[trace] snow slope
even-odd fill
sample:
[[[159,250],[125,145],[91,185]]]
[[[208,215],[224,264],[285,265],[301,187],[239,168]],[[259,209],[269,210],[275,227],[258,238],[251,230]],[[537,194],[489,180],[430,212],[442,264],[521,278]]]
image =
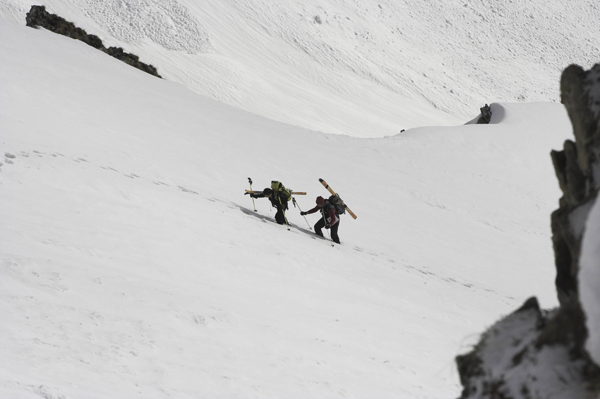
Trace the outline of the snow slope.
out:
[[[418,126],[459,125],[472,118],[486,102],[554,102],[559,100],[558,83],[561,71],[572,62],[589,68],[596,62],[600,37],[600,7],[591,1],[496,0],[485,2],[473,0],[426,3],[415,0],[344,0],[329,2],[311,0],[276,2],[268,0],[228,0],[199,2],[188,0],[48,0],[44,2],[50,12],[58,14],[100,37],[107,46],[120,46],[156,66],[163,77],[182,84],[203,95],[272,119],[318,131],[362,137],[380,137],[394,135],[404,129]],[[23,24],[31,3],[25,0],[0,0],[0,16]]]
[[[455,398],[460,390],[453,357],[467,350],[484,328],[535,294],[545,308],[556,306],[549,215],[560,195],[548,153],[572,133],[565,110],[558,103],[494,104],[493,124],[413,129],[392,137],[367,139],[316,132],[266,119],[199,95],[177,83],[154,78],[74,40],[0,19],[0,36],[12,38],[0,42],[0,140],[3,157],[0,176],[0,314],[4,327],[0,332],[0,397],[21,398],[270,398]],[[315,196],[327,194],[317,180],[324,177],[358,215],[357,221],[344,215],[340,228],[341,247],[316,238],[295,208],[288,212],[292,230],[275,224],[266,200],[251,201],[244,193],[249,175],[259,190],[275,179],[310,194],[297,200],[304,211],[312,206]]]

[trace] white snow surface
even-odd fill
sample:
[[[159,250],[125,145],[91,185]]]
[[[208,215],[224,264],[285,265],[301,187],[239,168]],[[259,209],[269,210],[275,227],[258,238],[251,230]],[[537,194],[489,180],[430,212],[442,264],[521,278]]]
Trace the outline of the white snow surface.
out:
[[[270,0],[231,0],[209,1],[176,0],[45,0],[46,9],[101,37],[106,46],[118,46],[141,57],[142,61],[154,65],[167,80],[178,82],[200,94],[272,119],[318,131],[361,137],[380,137],[394,135],[406,128],[437,125],[459,125],[472,118],[486,102],[559,102],[559,75],[568,64],[576,63],[588,68],[598,61],[600,37],[600,6],[589,0],[552,1],[542,0],[475,0],[428,2],[417,0],[343,0],[326,2],[313,0],[275,2]],[[0,0],[0,15],[22,24],[32,4],[29,0]]]
[[[453,357],[469,350],[484,329],[534,295],[545,308],[557,306],[549,219],[560,195],[549,154],[572,135],[565,109],[559,103],[493,103],[493,124],[416,128],[391,137],[364,138],[318,132],[264,118],[202,96],[183,85],[143,73],[80,42],[0,18],[0,53],[0,137],[2,161],[0,168],[0,319],[0,397],[19,398],[456,398],[461,391]],[[254,201],[242,194],[251,176],[256,190],[268,186],[273,179],[309,195],[296,197],[303,211],[313,207],[315,196],[328,194],[317,180],[323,177],[344,199],[359,218],[342,217],[340,229],[341,247],[314,237],[306,221],[293,206],[288,213],[291,231],[272,222],[274,214],[264,198]],[[415,101],[382,91],[380,99],[407,111]],[[226,45],[215,37],[205,44],[206,57],[223,58],[212,50]],[[298,89],[304,87],[280,69],[272,77]],[[339,102],[323,84],[312,88],[324,101]],[[304,117],[313,111],[302,102],[288,110]],[[185,58],[188,44],[183,39],[172,55]],[[240,81],[253,82],[253,72],[239,68]],[[256,98],[257,107],[288,109],[288,104],[263,104]],[[50,10],[69,17],[74,7]],[[138,50],[156,45],[142,38]],[[3,13],[20,8],[3,2]],[[222,2],[240,8],[249,2]],[[86,2],[86,12],[100,3]],[[315,224],[317,215],[308,215],[308,223]],[[199,35],[210,28],[195,26]],[[122,1],[123,6],[147,3]]]

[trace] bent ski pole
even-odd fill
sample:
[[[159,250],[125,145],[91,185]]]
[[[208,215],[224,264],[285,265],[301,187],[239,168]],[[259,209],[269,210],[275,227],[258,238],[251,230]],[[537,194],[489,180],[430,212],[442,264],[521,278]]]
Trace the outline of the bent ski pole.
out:
[[[250,185],[250,191],[252,191],[252,180],[249,176],[248,180]],[[255,213],[256,212],[257,212],[255,205],[255,202],[253,197],[252,199]]]
[[[292,201],[295,207],[296,207],[296,205],[302,214],[302,211],[298,204],[297,203],[295,199],[296,198],[292,198]],[[311,231],[312,229],[312,228],[306,218],[307,217],[303,215],[304,218],[307,223],[308,226]]]

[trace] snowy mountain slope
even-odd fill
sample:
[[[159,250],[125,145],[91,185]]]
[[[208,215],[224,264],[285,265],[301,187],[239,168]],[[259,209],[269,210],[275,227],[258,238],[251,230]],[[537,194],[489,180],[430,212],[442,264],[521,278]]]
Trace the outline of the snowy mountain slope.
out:
[[[58,14],[100,37],[108,45],[120,46],[156,66],[166,79],[182,83],[198,93],[272,119],[320,131],[362,137],[382,137],[396,134],[403,129],[418,126],[461,124],[473,117],[485,102],[558,101],[558,83],[561,70],[572,62],[588,67],[596,62],[600,29],[597,24],[600,12],[596,5],[586,0],[565,2],[529,1],[448,1],[431,4],[415,1],[348,0],[328,3],[313,1],[275,3],[263,0],[246,1],[234,0],[214,2],[137,0],[124,2],[120,0],[50,0],[44,3],[50,12]],[[0,16],[23,23],[31,4],[23,0],[1,0]]]
[[[467,348],[478,332],[534,294],[548,307],[555,305],[548,216],[559,196],[548,153],[571,134],[565,112],[559,104],[495,104],[493,125],[414,129],[397,136],[380,139],[363,139],[319,133],[271,121],[200,96],[179,85],[144,74],[79,42],[2,20],[0,26],[2,53],[9,55],[0,66],[0,91],[2,162],[0,269],[2,273],[0,311],[7,327],[1,331],[0,395],[17,398],[54,397],[348,397],[454,398],[460,392],[452,357]],[[291,232],[273,222],[266,200],[256,200],[257,213],[243,190],[250,175],[259,189],[275,178],[310,195],[297,198],[303,210],[311,208],[315,196],[327,194],[316,179],[323,176],[359,216],[356,221],[343,217],[340,231],[342,246],[332,248],[327,241],[315,239],[297,210],[288,211]]]

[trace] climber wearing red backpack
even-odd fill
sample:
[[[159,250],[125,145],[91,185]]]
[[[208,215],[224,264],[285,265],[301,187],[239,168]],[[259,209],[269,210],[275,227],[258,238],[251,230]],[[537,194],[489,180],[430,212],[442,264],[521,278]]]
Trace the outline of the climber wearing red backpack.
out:
[[[337,233],[338,231],[340,218],[336,211],[336,208],[327,200],[320,196],[315,199],[317,205],[313,208],[305,212],[301,212],[302,216],[320,211],[323,217],[314,225],[315,233],[323,238],[322,228],[330,229],[331,235],[331,239],[336,243],[340,244],[339,238]]]

